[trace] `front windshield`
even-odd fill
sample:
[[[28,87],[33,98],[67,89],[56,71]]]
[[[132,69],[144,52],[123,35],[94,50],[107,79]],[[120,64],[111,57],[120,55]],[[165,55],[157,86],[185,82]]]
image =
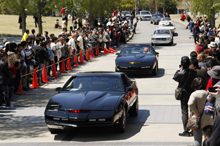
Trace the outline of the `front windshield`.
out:
[[[156,30],[155,29],[154,34],[170,34],[169,30]]]
[[[119,92],[123,91],[122,85],[118,77],[106,76],[76,76],[78,77],[73,77],[70,79],[68,81],[64,86],[62,90],[63,91],[121,91]]]
[[[149,46],[131,46],[133,47],[129,46],[129,47],[122,48],[124,49],[120,52],[120,55],[125,55],[140,54],[154,54],[153,48]]]
[[[161,25],[165,27],[172,26],[174,25],[170,22],[166,22],[168,23],[164,23]]]
[[[129,12],[125,11],[123,12],[121,13],[123,14],[129,14]]]
[[[145,15],[146,14],[150,14],[150,12],[146,11],[145,12],[141,12],[141,14]]]
[[[163,14],[154,14],[153,17],[161,17],[159,18],[163,17]]]

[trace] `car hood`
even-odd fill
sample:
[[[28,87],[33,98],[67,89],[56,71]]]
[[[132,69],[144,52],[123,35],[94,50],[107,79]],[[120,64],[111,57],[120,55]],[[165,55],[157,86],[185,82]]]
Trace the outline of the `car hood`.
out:
[[[76,110],[114,110],[115,107],[119,99],[123,94],[123,92],[117,92],[97,91],[64,91],[66,92],[62,92],[52,97],[48,104],[52,103],[56,103],[59,104],[59,109],[62,110],[67,110],[71,109]]]
[[[153,55],[138,54],[134,54],[136,55],[123,55],[121,56],[119,55],[116,61],[116,65],[118,66],[131,67],[139,67],[148,66],[152,66],[155,61],[155,55],[151,54]],[[140,62],[140,64],[131,64],[128,62]]]
[[[156,34],[152,35],[152,38],[167,38],[172,37],[168,34]]]

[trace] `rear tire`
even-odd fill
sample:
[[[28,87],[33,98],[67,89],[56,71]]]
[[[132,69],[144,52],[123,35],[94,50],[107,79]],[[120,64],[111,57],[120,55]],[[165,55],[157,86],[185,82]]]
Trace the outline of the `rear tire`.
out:
[[[54,129],[48,128],[51,134],[56,134],[60,133],[61,129]]]
[[[115,131],[118,133],[124,133],[125,132],[126,124],[126,110],[124,106],[123,108],[122,115],[120,119],[119,120],[118,126],[117,124],[115,127]]]
[[[139,105],[138,96],[134,104],[129,111],[129,115],[133,117],[138,115]]]

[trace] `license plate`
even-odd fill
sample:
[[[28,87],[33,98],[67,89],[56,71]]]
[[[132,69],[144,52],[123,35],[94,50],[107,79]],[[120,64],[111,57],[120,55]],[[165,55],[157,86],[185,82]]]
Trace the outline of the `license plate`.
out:
[[[63,126],[53,125],[48,125],[47,124],[48,128],[55,129],[63,129]]]

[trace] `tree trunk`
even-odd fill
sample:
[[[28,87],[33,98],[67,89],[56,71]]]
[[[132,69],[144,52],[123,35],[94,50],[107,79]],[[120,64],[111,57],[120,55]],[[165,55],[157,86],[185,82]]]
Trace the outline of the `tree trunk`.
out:
[[[26,29],[26,19],[25,10],[23,8],[22,13],[22,35],[25,33]]]
[[[38,2],[38,24],[39,32],[41,35],[43,31],[42,24],[41,10],[41,2]]]
[[[140,0],[138,0],[138,5],[139,9],[141,9],[142,11],[141,4]]]
[[[212,7],[211,12],[210,18],[211,26],[213,29],[215,26],[215,9],[213,8]]]

